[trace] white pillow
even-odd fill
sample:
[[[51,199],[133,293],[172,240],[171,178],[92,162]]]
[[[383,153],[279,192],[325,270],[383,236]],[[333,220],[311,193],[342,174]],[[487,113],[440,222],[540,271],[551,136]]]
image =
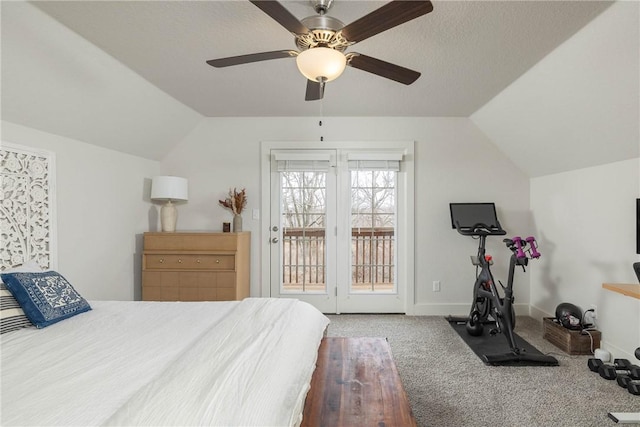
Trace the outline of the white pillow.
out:
[[[2,334],[27,327],[34,326],[26,316],[16,299],[6,287],[0,278],[0,334]],[[21,265],[2,271],[2,273],[7,273],[22,272],[26,273],[37,272],[42,272],[43,270],[35,260],[31,260]]]

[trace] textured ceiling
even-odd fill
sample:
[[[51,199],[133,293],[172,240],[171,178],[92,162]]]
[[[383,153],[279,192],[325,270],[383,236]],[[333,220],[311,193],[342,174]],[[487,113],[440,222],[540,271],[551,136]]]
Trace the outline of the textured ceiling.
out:
[[[605,9],[611,2],[581,1],[434,1],[434,12],[360,42],[348,49],[422,72],[422,76],[410,87],[349,67],[340,78],[327,84],[324,101],[304,102],[305,80],[297,70],[294,59],[280,59],[220,69],[211,68],[204,62],[209,59],[266,51],[295,48],[293,35],[249,2],[237,1],[50,1],[32,3],[118,60],[166,93],[205,116],[310,116],[320,114],[330,116],[469,116]],[[336,0],[329,13],[347,24],[381,6],[385,2]],[[282,1],[286,8],[300,19],[315,14],[308,1]]]

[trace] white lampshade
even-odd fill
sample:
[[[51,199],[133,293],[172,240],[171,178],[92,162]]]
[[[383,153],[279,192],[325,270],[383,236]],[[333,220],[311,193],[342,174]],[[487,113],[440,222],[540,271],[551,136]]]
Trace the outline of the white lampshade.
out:
[[[188,182],[186,178],[171,176],[156,176],[152,178],[151,199],[154,200],[161,200],[184,201],[188,201]]]
[[[188,200],[188,184],[186,178],[171,176],[157,176],[152,179],[151,200],[162,200],[167,202],[161,209],[161,227],[163,232],[173,232],[176,230],[177,218],[177,210],[171,201],[184,201]]]
[[[341,75],[346,66],[346,57],[342,52],[326,47],[314,47],[299,53],[296,59],[297,65],[301,73],[308,79],[312,81],[323,82],[332,81]]]

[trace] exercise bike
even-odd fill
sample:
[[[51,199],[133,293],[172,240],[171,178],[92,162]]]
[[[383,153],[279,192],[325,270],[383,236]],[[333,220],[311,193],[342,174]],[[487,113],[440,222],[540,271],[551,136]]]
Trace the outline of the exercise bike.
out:
[[[490,218],[490,224],[479,222],[469,226],[462,226],[455,216],[454,208],[452,205],[452,223],[460,234],[474,237],[479,240],[477,256],[472,258],[472,262],[476,267],[477,271],[476,278],[473,288],[473,299],[471,309],[468,317],[457,318],[449,316],[448,320],[454,322],[465,322],[467,332],[473,336],[479,336],[483,334],[485,325],[491,325],[490,335],[501,333],[506,337],[510,350],[507,354],[484,354],[480,357],[485,363],[495,365],[524,362],[530,365],[557,365],[558,361],[551,356],[527,353],[523,348],[518,347],[515,337],[514,331],[516,319],[514,307],[513,285],[515,269],[519,265],[524,271],[530,259],[536,259],[540,256],[534,236],[524,239],[517,237],[502,240],[512,253],[510,260],[507,285],[500,284],[502,291],[498,290],[490,268],[493,262],[491,256],[487,255],[485,247],[487,236],[505,236],[506,232],[500,225],[495,214],[495,207],[490,203],[481,205],[491,205],[488,211],[485,206],[484,218]],[[492,208],[492,215],[487,215]]]

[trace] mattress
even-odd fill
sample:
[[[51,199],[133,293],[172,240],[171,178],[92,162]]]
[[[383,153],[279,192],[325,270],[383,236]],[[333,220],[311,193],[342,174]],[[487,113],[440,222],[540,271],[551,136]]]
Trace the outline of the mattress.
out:
[[[329,320],[313,307],[300,301],[287,299],[250,298],[240,302],[113,302],[91,301],[92,310],[43,329],[28,328],[2,335],[1,425],[275,425],[282,426],[299,424],[322,336]]]

